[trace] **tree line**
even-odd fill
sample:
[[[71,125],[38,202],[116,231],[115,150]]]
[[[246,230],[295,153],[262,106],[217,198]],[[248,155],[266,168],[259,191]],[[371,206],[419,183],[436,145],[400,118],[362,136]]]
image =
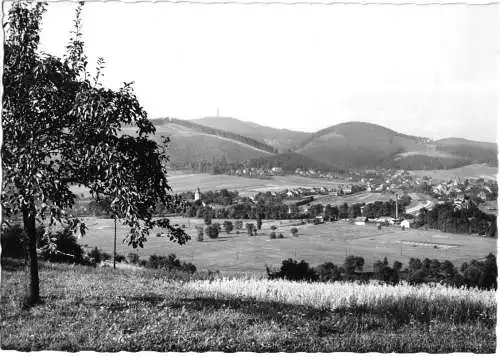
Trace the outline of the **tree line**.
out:
[[[312,268],[303,259],[299,262],[290,258],[283,261],[279,269],[272,269],[266,265],[267,274],[269,279],[283,279],[299,281],[319,281],[323,282],[346,281],[367,281],[375,279],[390,284],[396,284],[402,281],[406,281],[411,284],[437,283],[457,287],[465,286],[483,289],[497,289],[497,281],[498,271],[495,255],[491,253],[482,259],[475,259],[464,263],[458,268],[449,260],[441,261],[434,259],[428,259],[410,258],[407,267],[403,270],[403,264],[395,260],[391,266],[386,258],[373,262],[373,271],[364,271],[365,261],[363,257],[351,255],[346,257],[343,264],[337,265],[331,262],[327,262]]]
[[[444,232],[458,233],[479,234],[491,237],[497,237],[497,229],[496,216],[491,214],[483,213],[472,201],[465,207],[457,207],[451,202],[445,202],[447,203],[437,204],[430,210],[423,208],[420,211],[415,220],[415,227],[427,227],[433,229],[438,229]]]

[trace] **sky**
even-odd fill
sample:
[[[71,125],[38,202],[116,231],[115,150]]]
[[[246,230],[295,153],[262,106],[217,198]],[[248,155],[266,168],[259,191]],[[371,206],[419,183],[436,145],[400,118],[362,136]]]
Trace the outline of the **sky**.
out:
[[[137,96],[151,118],[164,117],[191,119],[219,114],[269,126],[311,132],[346,121],[365,121],[385,126],[402,133],[433,138],[460,137],[483,141],[495,141],[497,136],[498,100],[498,59],[500,39],[500,19],[498,6],[398,6],[377,5],[293,6],[185,5],[162,3],[91,2],[85,4],[83,14],[83,34],[91,72],[99,56],[107,61],[102,84],[115,90],[124,82],[133,81]],[[43,20],[40,47],[44,51],[61,57],[69,40],[76,3],[50,3]]]

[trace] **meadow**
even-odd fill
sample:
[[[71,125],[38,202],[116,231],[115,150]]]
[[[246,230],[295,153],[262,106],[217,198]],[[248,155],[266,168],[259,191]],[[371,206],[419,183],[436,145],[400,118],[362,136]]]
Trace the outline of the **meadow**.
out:
[[[494,167],[484,164],[473,164],[465,166],[447,170],[415,170],[411,171],[412,176],[419,177],[427,176],[431,177],[435,180],[440,181],[445,181],[452,180],[457,178],[464,179],[468,177],[478,178],[482,178],[486,180],[497,180],[498,168]]]
[[[168,181],[172,188],[174,193],[178,193],[190,191],[194,192],[198,187],[202,191],[226,189],[231,190],[237,190],[241,196],[253,196],[259,192],[274,191],[281,191],[288,188],[309,187],[336,187],[344,181],[340,180],[330,180],[293,175],[281,176],[274,176],[264,179],[246,177],[229,175],[216,175],[178,171],[168,171]],[[75,194],[89,197],[88,188],[75,186],[71,188]]]
[[[494,353],[496,346],[495,328],[496,322],[495,292],[429,286],[412,287],[407,285],[387,286],[375,283],[360,285],[349,283],[305,283],[259,280],[251,278],[180,281],[161,271],[98,268],[42,263],[40,273],[43,304],[24,311],[21,306],[25,275],[19,268],[3,263],[0,311],[2,316],[1,345],[2,350],[15,349],[25,351],[48,350],[77,351],[81,350],[110,351],[179,351],[327,352],[340,351],[363,352],[428,352],[432,353],[461,352]]]
[[[265,221],[257,236],[249,237],[244,229],[237,234],[235,230],[229,234],[222,231],[217,239],[206,238],[203,242],[196,241],[195,225],[202,224],[202,220],[172,217],[173,223],[186,225],[186,230],[193,238],[183,246],[171,242],[165,237],[158,237],[155,230],[143,247],[136,250],[121,242],[125,234],[125,227],[119,227],[117,252],[123,255],[134,252],[145,258],[151,254],[164,255],[174,253],[183,261],[191,262],[201,269],[217,270],[227,273],[244,272],[265,273],[265,265],[272,267],[280,266],[282,260],[293,258],[297,260],[303,259],[314,266],[330,261],[341,265],[347,255],[355,255],[365,257],[365,270],[371,270],[374,261],[387,257],[390,261],[399,260],[405,266],[411,257],[444,260],[449,260],[458,267],[464,262],[484,257],[491,252],[496,254],[496,240],[482,237],[447,233],[433,230],[413,229],[403,231],[397,227],[384,227],[379,231],[374,224],[359,226],[344,222],[326,223],[318,225],[308,224],[300,225],[298,221]],[[80,240],[80,244],[92,247],[96,246],[107,252],[112,253],[113,245],[113,220],[92,218],[87,220],[90,231]],[[270,239],[269,235],[273,224],[284,235],[284,239]],[[289,230],[297,226],[299,233],[297,237],[293,237]],[[221,224],[224,220],[212,220]]]

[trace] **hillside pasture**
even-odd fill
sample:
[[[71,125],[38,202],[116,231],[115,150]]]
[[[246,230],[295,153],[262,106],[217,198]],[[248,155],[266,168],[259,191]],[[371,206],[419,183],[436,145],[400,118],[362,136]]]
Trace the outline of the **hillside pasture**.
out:
[[[301,187],[324,187],[328,188],[332,187],[336,188],[343,181],[338,181],[294,175],[280,176],[274,176],[263,179],[231,175],[215,175],[200,173],[194,173],[178,170],[180,171],[168,171],[168,181],[174,192],[178,193],[190,191],[195,191],[197,187],[202,191],[227,189],[232,191],[237,190],[241,196],[253,196],[259,192],[274,192]],[[86,187],[80,186],[72,186],[71,188],[74,193],[79,196],[89,197],[89,191]]]
[[[281,176],[275,176],[265,179],[254,178],[239,176],[226,175],[192,174],[171,172],[169,175],[169,183],[175,192],[194,191],[198,186],[201,191],[226,189],[239,191],[240,195],[248,195],[252,196],[259,192],[264,192],[269,191],[273,192],[280,191],[290,188],[305,187],[337,187],[342,181],[333,181],[317,178],[304,177],[295,175]]]
[[[451,180],[457,178],[464,179],[468,177],[475,178],[482,178],[486,180],[497,180],[498,168],[494,167],[484,164],[473,164],[449,170],[418,170],[410,171],[412,176],[419,177],[427,176],[439,181],[446,181]]]
[[[211,239],[206,236],[203,242],[197,242],[195,225],[202,224],[202,219],[172,218],[173,224],[186,225],[186,231],[193,237],[186,245],[180,246],[169,241],[167,237],[157,236],[158,231],[153,231],[144,248],[136,250],[125,244],[118,244],[117,252],[124,255],[134,251],[144,258],[153,254],[161,255],[176,254],[181,260],[194,263],[199,269],[218,270],[229,273],[250,272],[261,274],[265,272],[265,265],[277,267],[284,259],[293,258],[299,260],[303,259],[314,266],[329,261],[341,265],[347,255],[355,255],[364,257],[366,270],[371,270],[374,261],[387,257],[391,261],[398,260],[406,265],[410,257],[449,260],[458,267],[464,262],[474,259],[481,259],[491,252],[496,253],[496,240],[480,237],[447,233],[431,230],[409,230],[403,231],[398,227],[384,227],[379,231],[373,223],[359,226],[344,222],[326,223],[317,225],[309,224],[300,225],[300,221],[265,221],[257,236],[249,237],[244,227],[238,234],[234,231],[229,234],[221,232],[218,239]],[[105,251],[111,253],[113,248],[113,220],[88,218],[89,232],[79,241],[90,248],[96,246]],[[272,225],[277,227],[276,234],[283,233],[284,239],[269,239]],[[125,227],[119,227],[118,240],[122,241],[126,232]],[[298,237],[293,237],[289,230],[293,227],[298,227]],[[223,220],[212,220],[222,224]]]

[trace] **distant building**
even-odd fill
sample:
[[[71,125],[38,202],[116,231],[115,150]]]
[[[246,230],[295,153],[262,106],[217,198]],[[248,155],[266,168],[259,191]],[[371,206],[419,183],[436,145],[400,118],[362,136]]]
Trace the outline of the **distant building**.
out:
[[[410,228],[410,224],[409,220],[405,219],[401,221],[400,225],[402,229],[408,229]]]

